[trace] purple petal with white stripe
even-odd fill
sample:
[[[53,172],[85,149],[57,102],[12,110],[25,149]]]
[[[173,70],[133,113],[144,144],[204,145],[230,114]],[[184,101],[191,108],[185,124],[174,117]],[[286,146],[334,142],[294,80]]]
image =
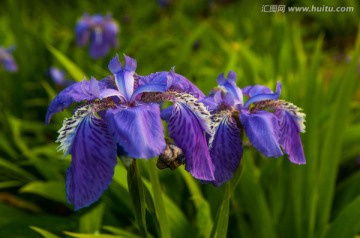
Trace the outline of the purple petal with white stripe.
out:
[[[280,134],[280,139],[279,141],[286,154],[288,154],[288,158],[292,163],[299,164],[305,164],[306,162],[299,132],[304,132],[304,127],[303,123],[304,119],[304,114],[298,111],[295,115],[294,112],[281,109],[277,109],[275,114],[279,120]]]
[[[72,162],[66,173],[66,181],[67,199],[69,203],[74,205],[75,210],[91,205],[94,202],[99,199],[104,190],[106,190],[111,182],[116,162],[116,144],[112,137],[107,125],[102,119],[97,118],[90,113],[86,116],[84,116],[77,126],[76,131],[71,144],[70,151],[72,155]]]
[[[225,88],[227,92],[229,92],[236,103],[237,104],[243,104],[243,95],[241,90],[236,84],[236,73],[232,71],[231,70],[228,74],[228,78],[225,78],[225,75],[223,74],[220,75],[217,80],[218,84]]]
[[[174,104],[172,114],[168,122],[168,127],[170,136],[174,141],[176,146],[182,149],[185,156],[186,170],[190,172],[195,178],[206,181],[214,181],[214,166],[211,160],[205,135],[204,124],[207,124],[202,119],[200,111],[193,107],[190,101],[177,100]],[[203,105],[199,103],[196,104],[199,106]]]
[[[278,135],[279,128],[277,118],[272,113],[265,111],[259,111],[255,113],[249,113],[248,111],[242,110],[240,116],[241,123],[244,125],[245,132],[251,143],[257,150],[267,157],[279,157],[283,155],[278,142],[279,140],[279,133]]]
[[[121,94],[129,101],[133,93],[134,89],[134,75],[137,65],[136,60],[124,55],[125,60],[124,67],[122,67],[118,55],[116,55],[110,62],[108,67],[110,71],[114,74],[115,78],[115,82],[118,89]]]
[[[149,103],[133,107],[112,109],[107,110],[106,115],[110,125],[111,130],[115,133],[116,142],[127,152],[128,156],[135,158],[146,158],[146,159],[158,156],[165,149],[166,145],[164,137],[164,131],[160,115],[160,108],[158,104],[154,103]]]
[[[236,122],[229,112],[220,115],[219,121],[216,126],[214,136],[209,140],[210,155],[213,162],[215,170],[214,171],[215,180],[213,183],[217,186],[221,185],[233,177],[234,174],[239,165],[243,152],[240,130],[238,127]],[[214,115],[217,117],[217,114]]]

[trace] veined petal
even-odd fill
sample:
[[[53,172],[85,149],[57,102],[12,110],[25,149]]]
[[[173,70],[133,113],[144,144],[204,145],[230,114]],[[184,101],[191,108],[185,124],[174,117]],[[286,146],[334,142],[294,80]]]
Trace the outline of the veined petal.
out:
[[[164,137],[164,130],[161,122],[159,105],[155,103],[145,104],[127,108],[119,108],[107,110],[106,116],[109,122],[111,129],[115,134],[116,141],[128,154],[128,156],[135,158],[146,158],[146,159],[158,156],[165,149],[166,145]]]
[[[107,125],[105,121],[94,116],[90,104],[76,110],[75,115],[71,119],[65,120],[63,128],[59,131],[60,135],[58,140],[61,144],[61,146],[72,154],[72,162],[66,173],[66,181],[67,199],[69,203],[73,204],[76,210],[88,206],[97,200],[107,188],[111,182],[116,162],[116,144],[112,137]]]
[[[207,130],[211,134],[212,134],[210,126],[210,115],[202,103],[199,103],[194,97],[189,94],[177,94],[175,97],[172,115],[169,119],[168,126],[170,136],[174,141],[177,146],[183,150],[185,156],[186,170],[190,172],[194,177],[201,180],[210,181],[214,181],[214,166],[211,160],[205,134]]]
[[[121,66],[118,55],[117,55],[110,61],[109,66],[109,70],[114,74],[115,78],[115,82],[118,89],[121,94],[129,101],[131,96],[132,96],[134,89],[134,76],[135,70],[137,65],[136,60],[124,55],[125,59],[124,67]]]
[[[213,183],[217,186],[221,185],[233,177],[233,175],[238,167],[243,153],[242,142],[240,135],[240,130],[237,125],[235,120],[229,111],[221,111],[213,116],[213,120],[216,122],[215,127],[215,131],[213,137],[211,137],[209,141],[210,155],[214,165],[214,174],[215,180]]]
[[[251,94],[255,95],[251,97],[250,97],[246,103],[245,102],[244,108],[249,108],[250,105],[257,102],[268,100],[277,100],[279,97],[281,92],[282,86],[280,82],[278,82],[276,86],[276,92],[274,93],[266,93],[269,91],[264,88],[258,86],[258,88],[252,92],[249,90]]]
[[[94,100],[98,98],[99,90],[95,89],[98,82],[93,77],[90,81],[84,80],[81,82],[75,83],[66,88],[57,95],[50,104],[46,114],[46,118],[45,123],[49,123],[53,114],[61,111],[70,106],[74,102],[79,102],[85,100]]]
[[[258,111],[254,113],[250,113],[246,110],[242,110],[240,116],[241,123],[244,125],[245,132],[251,143],[254,147],[267,157],[279,157],[283,155],[278,142],[279,140],[279,128],[277,118],[272,113],[264,111]]]
[[[280,139],[279,141],[285,152],[289,156],[289,160],[293,163],[300,164],[305,164],[306,162],[301,140],[299,133],[304,132],[305,128],[304,123],[305,114],[301,112],[301,110],[294,105],[290,103],[284,101],[280,101],[283,107],[276,110],[275,114],[279,120],[280,134]]]

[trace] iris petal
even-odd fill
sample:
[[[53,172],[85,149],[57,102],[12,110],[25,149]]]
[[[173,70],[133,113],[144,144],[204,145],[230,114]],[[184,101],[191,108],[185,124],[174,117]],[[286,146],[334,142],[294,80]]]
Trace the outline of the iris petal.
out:
[[[168,122],[168,127],[170,136],[178,147],[182,149],[185,156],[186,170],[190,172],[195,178],[206,181],[214,181],[214,166],[211,160],[205,135],[206,119],[205,107],[201,103],[189,100],[194,100],[194,98],[189,99],[183,98],[177,98],[174,104],[172,114]],[[199,106],[199,110],[195,108]]]
[[[243,110],[241,111],[240,120],[244,127],[247,136],[254,147],[267,157],[279,157],[283,155],[278,142],[279,140],[279,133],[278,135],[279,128],[277,119],[272,113],[264,111],[259,111],[255,113],[250,113],[247,111]]]
[[[122,67],[118,55],[116,55],[110,62],[108,67],[110,71],[114,74],[115,78],[115,82],[120,93],[129,101],[131,96],[132,96],[134,89],[134,76],[135,70],[137,65],[136,60],[124,55],[125,60],[124,67]]]
[[[128,156],[136,158],[150,158],[158,156],[166,147],[164,136],[164,130],[161,122],[159,105],[154,103],[148,104],[140,105],[129,108],[125,108],[109,109],[106,114],[106,116],[110,124],[111,130],[115,132],[116,141],[128,154]]]
[[[50,104],[46,114],[46,118],[45,123],[49,123],[53,114],[61,111],[70,106],[74,102],[79,102],[85,100],[96,100],[99,96],[99,90],[94,90],[95,86],[98,82],[93,78],[90,80],[92,81],[84,80],[81,82],[75,83],[66,88],[57,95]]]
[[[91,37],[90,51],[90,55],[93,59],[97,59],[105,56],[108,52],[110,48],[110,44],[106,40],[102,34],[103,34],[102,32],[98,32],[94,31],[96,32],[92,32]]]
[[[76,36],[76,41],[79,46],[83,46],[87,44],[89,40],[90,36],[91,28],[91,17],[87,15],[84,15],[81,20],[77,23],[75,30]]]
[[[220,75],[217,80],[218,84],[222,86],[226,91],[227,92],[229,92],[234,100],[238,104],[243,104],[243,95],[241,90],[236,84],[236,73],[232,71],[231,70],[228,74],[228,78],[225,78],[225,75],[223,74]]]
[[[67,198],[68,202],[74,205],[75,210],[88,206],[97,200],[107,188],[111,182],[116,162],[116,144],[111,135],[107,125],[102,119],[97,118],[90,113],[82,118],[78,125],[71,144],[70,151],[72,155],[72,162],[66,173],[66,180]]]
[[[285,152],[285,153],[289,155],[289,159],[292,163],[301,164],[305,164],[306,162],[301,140],[299,133],[303,131],[304,125],[303,127],[304,114],[300,112],[294,115],[295,114],[291,111],[279,109],[274,113],[279,119],[280,135],[280,139],[279,141]]]
[[[226,113],[220,114],[215,114],[216,117],[220,116],[219,121],[216,126],[214,136],[209,140],[210,155],[215,167],[214,173],[215,179],[213,183],[217,186],[221,185],[233,177],[233,175],[238,167],[243,153],[242,143],[240,135],[240,130],[237,125],[235,120],[229,112],[222,111]]]
[[[249,89],[247,93],[249,93],[253,95],[253,96],[249,98],[247,102],[245,103],[244,108],[249,108],[250,104],[255,103],[260,101],[271,100],[277,100],[280,96],[282,86],[280,82],[278,82],[276,86],[276,92],[274,93],[268,93],[268,90],[263,86],[258,86],[258,87],[253,89],[254,91],[253,93],[251,89]]]

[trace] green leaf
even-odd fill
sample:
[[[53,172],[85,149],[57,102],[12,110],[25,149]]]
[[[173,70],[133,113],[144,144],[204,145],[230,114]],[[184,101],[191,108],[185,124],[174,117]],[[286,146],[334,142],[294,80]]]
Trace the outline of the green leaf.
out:
[[[358,197],[348,204],[339,214],[333,221],[330,225],[330,226],[327,230],[324,236],[324,238],[336,238],[340,237],[345,238],[352,238],[356,236],[360,231],[360,196],[358,196]]]
[[[15,164],[0,157],[0,168],[2,168],[6,169],[6,172],[9,173],[21,181],[30,181],[36,179],[36,177],[30,173]]]
[[[56,49],[50,45],[46,45],[49,50],[57,59],[66,69],[74,80],[79,82],[83,80],[86,75],[81,69],[68,58],[61,52]]]
[[[80,233],[68,232],[64,232],[66,235],[77,238],[124,238],[124,236],[119,236],[107,234],[86,234]]]
[[[39,228],[35,226],[30,226],[31,229],[35,231],[41,235],[45,238],[61,238],[53,234],[46,230]]]
[[[118,228],[110,226],[104,226],[103,229],[112,233],[116,235],[123,236],[121,237],[128,238],[140,238],[140,236],[133,234],[125,230]]]
[[[207,200],[204,198],[197,181],[183,168],[178,168],[191,194],[192,201],[193,201],[197,211],[197,227],[201,236],[205,237],[209,237],[211,233],[211,230],[213,226],[213,222],[211,212],[211,208]]]
[[[22,193],[31,193],[39,195],[52,200],[64,203],[66,203],[65,184],[64,182],[60,181],[50,181],[46,182],[40,181],[34,181],[36,182],[31,182],[24,186],[19,190]]]
[[[99,204],[86,213],[82,216],[81,217],[79,221],[79,231],[83,233],[94,233],[99,232],[102,224],[102,222],[104,211],[104,204]]]

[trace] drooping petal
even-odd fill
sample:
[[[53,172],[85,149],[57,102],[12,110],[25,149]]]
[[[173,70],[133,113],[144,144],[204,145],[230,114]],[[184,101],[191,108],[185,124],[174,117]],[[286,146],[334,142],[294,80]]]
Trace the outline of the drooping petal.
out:
[[[182,149],[185,156],[186,170],[190,172],[195,178],[206,181],[214,181],[214,166],[211,160],[205,134],[205,132],[211,133],[210,125],[210,115],[202,103],[198,102],[194,97],[189,94],[180,94],[175,96],[175,100],[172,114],[168,122],[168,127],[170,136],[174,141],[176,146]]]
[[[276,110],[275,114],[279,120],[280,134],[280,139],[279,141],[285,152],[289,156],[289,160],[293,163],[300,164],[305,164],[306,162],[301,140],[299,133],[304,131],[305,127],[304,124],[304,120],[305,114],[301,112],[299,108],[292,104],[284,101],[283,101],[283,108]]]
[[[14,72],[17,71],[18,68],[16,63],[12,55],[12,51],[16,48],[13,46],[10,47],[6,49],[2,49],[4,48],[0,47],[0,61],[3,66],[5,69],[6,70],[10,72]]]
[[[214,121],[216,121],[215,131],[213,137],[211,137],[209,141],[210,155],[214,165],[214,174],[215,180],[213,183],[217,186],[221,185],[233,177],[233,175],[238,167],[243,153],[242,143],[240,135],[240,130],[237,125],[235,119],[231,115],[230,111],[223,111],[214,115]]]
[[[2,62],[3,67],[8,71],[11,72],[16,72],[18,69],[17,65],[15,61],[11,55],[1,60]]]
[[[91,30],[91,17],[88,15],[84,15],[78,22],[75,29],[76,37],[76,42],[79,46],[83,46],[87,44],[90,38]]]
[[[90,81],[86,80],[80,81],[82,82],[75,83],[66,88],[57,95],[50,104],[47,111],[45,123],[49,123],[51,118],[53,114],[61,111],[70,106],[74,102],[79,102],[85,100],[94,100],[99,98],[99,89],[95,86],[99,83],[93,77]]]
[[[71,137],[67,139],[61,139],[62,134],[60,134],[59,139],[71,143],[68,149],[72,155],[72,162],[66,173],[66,181],[67,199],[69,203],[74,205],[75,210],[88,206],[97,200],[108,187],[111,182],[116,162],[116,144],[111,134],[105,121],[93,115],[90,107],[86,106],[76,111],[72,121],[75,122],[75,128],[68,120],[69,125],[68,129],[74,131],[71,133],[67,132],[65,127],[62,132]]]
[[[279,157],[283,155],[279,145],[279,128],[277,118],[272,113],[265,111],[258,111],[254,113],[250,113],[246,110],[242,110],[240,116],[241,123],[244,125],[245,132],[251,143],[257,150],[267,157]]]
[[[104,19],[104,23],[103,27],[104,33],[104,37],[111,47],[116,47],[117,45],[117,34],[119,30],[118,24],[112,19],[111,15],[108,14]]]
[[[116,55],[110,62],[108,67],[110,71],[114,74],[115,78],[116,85],[120,93],[129,101],[131,96],[132,96],[134,89],[134,75],[136,68],[137,65],[136,60],[124,55],[125,60],[124,67],[121,66],[118,55]]]
[[[127,152],[128,156],[135,158],[146,158],[146,159],[158,156],[165,149],[166,145],[164,137],[164,130],[161,122],[159,105],[155,103],[151,103],[125,108],[109,109],[106,114],[108,120],[112,131],[114,132],[116,138],[116,142]]]
[[[255,96],[250,97],[246,103],[245,102],[244,108],[249,108],[250,105],[257,102],[268,100],[277,100],[279,97],[281,92],[282,86],[280,82],[278,82],[276,86],[276,92],[274,93],[265,93],[268,92],[265,88],[260,88],[262,87],[255,89],[258,91],[256,92],[249,92]],[[254,94],[257,93],[259,94]],[[250,89],[249,91],[251,91]]]
[[[96,59],[106,56],[110,49],[110,45],[102,35],[103,33],[98,31],[97,33],[96,31],[91,33],[91,38],[90,49],[89,53],[91,57],[91,58]]]

